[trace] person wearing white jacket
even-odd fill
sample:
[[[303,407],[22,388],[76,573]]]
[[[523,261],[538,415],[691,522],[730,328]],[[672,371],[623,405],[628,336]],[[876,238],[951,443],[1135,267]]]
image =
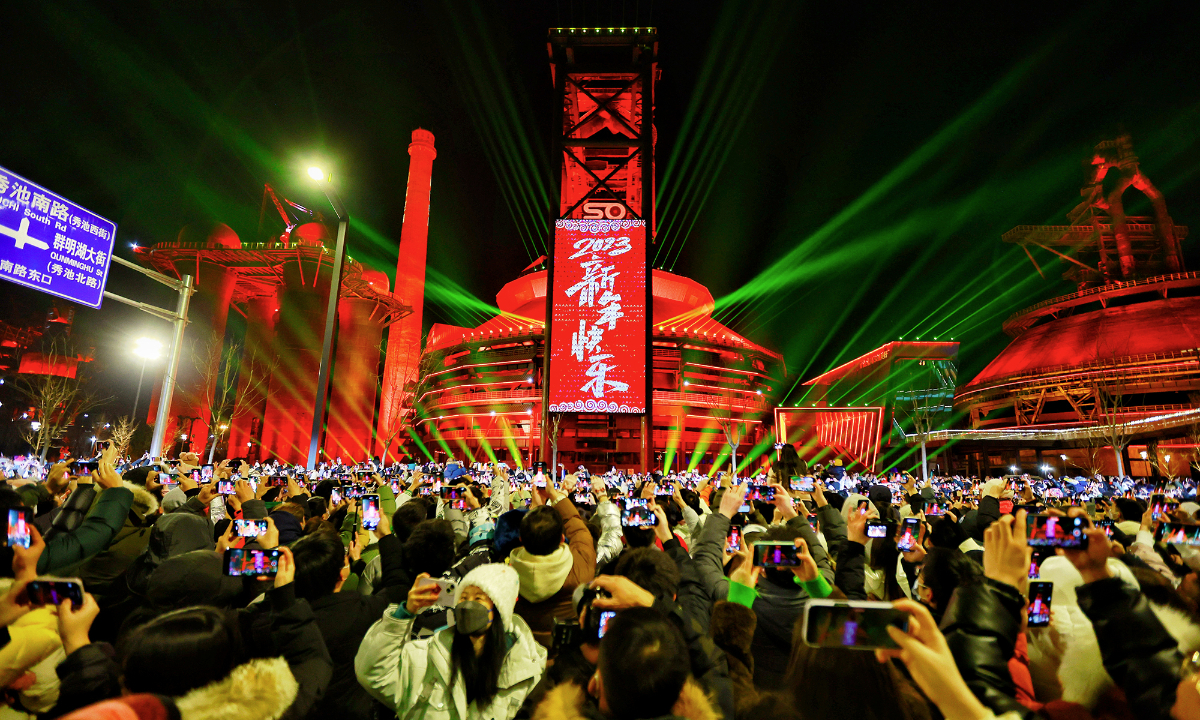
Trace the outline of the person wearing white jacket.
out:
[[[411,640],[411,629],[415,615],[436,602],[441,588],[435,584],[421,584],[427,575],[419,575],[404,605],[394,605],[369,629],[355,657],[355,671],[360,684],[375,698],[394,710],[402,720],[512,720],[545,671],[547,652],[535,639],[526,622],[513,614],[520,583],[516,571],[503,564],[484,564],[469,572],[458,585],[454,597],[454,623],[425,639]]]

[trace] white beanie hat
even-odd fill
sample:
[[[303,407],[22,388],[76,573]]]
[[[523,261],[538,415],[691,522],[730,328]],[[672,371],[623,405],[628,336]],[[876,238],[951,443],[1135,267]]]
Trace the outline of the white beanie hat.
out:
[[[455,592],[454,601],[456,605],[460,602],[462,593],[467,586],[474,586],[483,591],[491,600],[502,621],[502,625],[505,630],[510,630],[512,617],[519,590],[520,581],[516,570],[506,564],[491,563],[477,566],[458,582]]]

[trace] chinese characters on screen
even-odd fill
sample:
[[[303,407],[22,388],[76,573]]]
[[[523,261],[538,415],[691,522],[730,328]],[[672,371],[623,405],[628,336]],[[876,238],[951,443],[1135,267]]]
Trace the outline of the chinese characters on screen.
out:
[[[550,408],[552,412],[587,411],[636,413],[645,412],[646,305],[645,220],[587,220],[565,219],[556,222],[551,363]]]

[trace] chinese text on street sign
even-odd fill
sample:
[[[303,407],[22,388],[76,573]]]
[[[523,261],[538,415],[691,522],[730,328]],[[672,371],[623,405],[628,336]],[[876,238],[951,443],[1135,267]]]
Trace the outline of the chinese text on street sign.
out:
[[[5,169],[0,167],[0,278],[95,308],[101,307],[116,232],[115,224]]]
[[[560,219],[556,221],[555,236],[549,400],[549,412],[645,413],[646,409],[647,326],[646,289],[646,229],[645,220],[621,219]]]

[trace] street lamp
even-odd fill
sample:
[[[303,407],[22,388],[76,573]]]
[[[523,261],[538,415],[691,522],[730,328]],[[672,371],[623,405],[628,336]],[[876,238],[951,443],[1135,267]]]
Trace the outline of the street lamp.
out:
[[[337,314],[345,255],[345,246],[349,217],[341,200],[328,177],[320,167],[308,167],[308,174],[314,181],[319,182],[338,219],[338,227],[332,265],[331,280],[315,399],[313,421],[306,467],[309,473],[316,469],[318,450],[325,420]]]
[[[136,422],[137,416],[137,408],[140,401],[140,393],[147,361],[151,359],[156,359],[161,356],[162,343],[151,338],[142,337],[136,340],[133,350],[133,354],[142,358],[142,363],[134,406],[131,416]]]

